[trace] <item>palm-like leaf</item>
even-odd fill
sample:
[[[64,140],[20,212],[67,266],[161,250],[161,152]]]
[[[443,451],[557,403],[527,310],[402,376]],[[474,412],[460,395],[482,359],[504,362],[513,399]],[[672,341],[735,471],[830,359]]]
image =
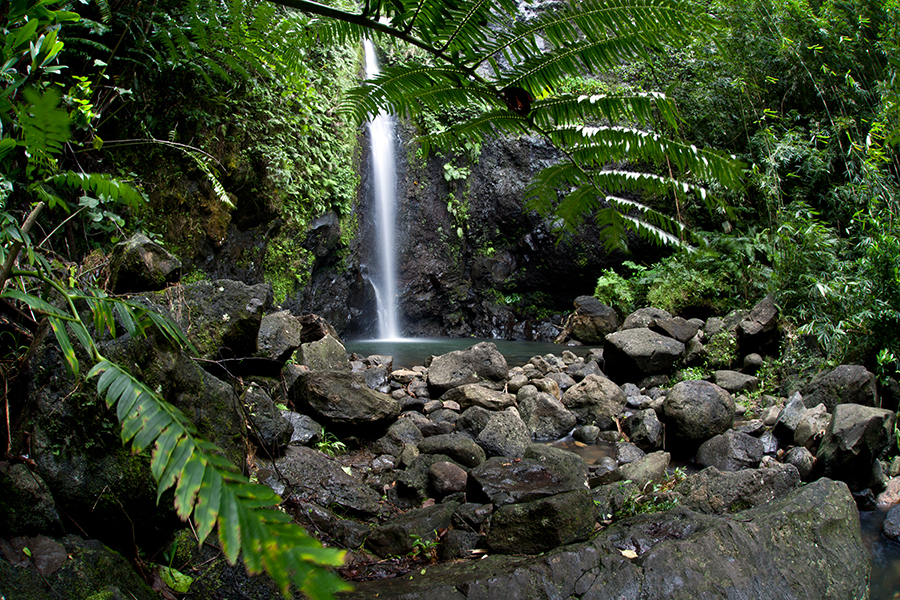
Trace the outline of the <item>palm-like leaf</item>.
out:
[[[304,0],[273,0],[327,18],[313,23],[310,34],[343,41],[372,32],[395,37],[425,50],[429,60],[394,65],[350,93],[343,109],[361,123],[384,109],[409,118],[450,105],[480,109],[480,113],[422,141],[425,147],[447,148],[496,136],[529,134],[543,136],[559,149],[564,168],[553,167],[537,176],[529,189],[533,206],[573,227],[593,212],[601,223],[608,245],[621,245],[629,231],[662,243],[679,243],[683,236],[678,224],[660,213],[613,194],[643,190],[659,195],[692,193],[711,206],[715,204],[700,183],[714,181],[727,189],[741,186],[740,166],[732,158],[663,136],[653,126],[660,121],[675,131],[679,122],[674,104],[663,94],[645,93],[582,97],[553,95],[567,77],[612,69],[624,62],[716,30],[715,21],[682,0],[570,0],[529,19],[522,19],[516,2],[509,0],[456,0],[438,3],[421,0],[367,1],[361,13],[346,13]],[[673,176],[667,177],[608,168],[612,164],[657,164]],[[516,102],[510,101],[507,91],[515,92]],[[390,24],[377,20],[386,16]]]

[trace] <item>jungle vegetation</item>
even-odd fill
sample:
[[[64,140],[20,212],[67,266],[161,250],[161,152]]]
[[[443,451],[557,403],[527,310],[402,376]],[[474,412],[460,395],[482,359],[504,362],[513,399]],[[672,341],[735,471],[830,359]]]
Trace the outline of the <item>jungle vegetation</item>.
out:
[[[634,261],[602,275],[596,293],[624,311],[647,301],[678,312],[725,312],[772,292],[794,333],[815,335],[829,361],[864,361],[885,381],[896,376],[900,345],[900,290],[897,143],[900,139],[899,14],[896,0],[621,0],[560,3],[528,20],[518,17],[513,0],[379,1],[325,5],[300,0],[254,3],[237,0],[173,2],[6,0],[0,3],[0,252],[2,299],[49,320],[74,377],[80,373],[73,344],[81,345],[92,363],[88,373],[122,422],[122,439],[136,449],[153,448],[153,469],[161,491],[174,486],[179,515],[193,519],[202,538],[216,531],[230,561],[241,555],[251,571],[267,571],[286,590],[294,584],[312,597],[327,597],[341,584],[325,567],[340,563],[340,553],[321,548],[276,509],[279,498],[221,463],[172,406],[99,353],[93,337],[114,327],[116,313],[131,336],[155,326],[180,345],[187,342],[171,324],[107,293],[99,264],[114,242],[134,230],[160,235],[165,223],[147,209],[147,200],[164,182],[153,179],[153,162],[178,162],[206,187],[173,209],[209,213],[206,236],[224,235],[235,204],[256,193],[269,198],[259,209],[281,214],[293,233],[326,209],[350,219],[356,174],[334,159],[352,150],[353,127],[384,107],[406,117],[465,105],[464,118],[422,142],[425,148],[476,147],[489,135],[537,135],[556,147],[563,159],[533,180],[528,201],[565,235],[586,219],[597,219],[608,247],[623,247],[636,234],[672,246],[671,256],[655,266]],[[380,77],[335,100],[354,71],[357,43],[365,35],[414,49],[385,68]],[[25,348],[14,338],[3,341],[5,377],[10,377]],[[92,308],[92,324],[75,307],[82,301]]]

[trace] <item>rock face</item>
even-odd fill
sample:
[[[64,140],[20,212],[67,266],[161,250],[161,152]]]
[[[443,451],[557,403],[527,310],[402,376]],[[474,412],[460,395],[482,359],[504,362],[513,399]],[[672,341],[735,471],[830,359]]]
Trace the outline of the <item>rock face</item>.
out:
[[[689,445],[700,443],[731,428],[734,421],[735,407],[734,400],[728,392],[716,385],[705,381],[685,381],[677,384],[670,390],[663,404],[663,416],[668,428],[667,433],[677,439],[684,441]]]
[[[559,546],[586,539],[592,533],[597,516],[597,509],[587,489],[582,489],[524,503],[502,506],[492,514],[486,540],[489,549],[504,554],[535,554],[553,549]]]
[[[508,370],[507,361],[497,349],[495,344],[488,342],[483,342],[461,351],[455,351],[436,357],[429,366],[428,375],[428,385],[441,392],[465,384],[477,383],[485,380],[498,381],[506,377]]]
[[[301,337],[302,327],[295,317],[289,311],[285,310],[265,315],[261,320],[257,341],[257,354],[265,357],[284,362],[288,360],[301,344]]]
[[[115,246],[110,258],[110,284],[115,294],[121,294],[160,290],[179,280],[181,276],[182,264],[176,257],[143,234],[138,233]]]
[[[845,481],[851,490],[858,491],[878,483],[873,473],[873,463],[886,449],[892,438],[894,422],[894,415],[891,411],[852,404],[841,404],[836,407],[831,421],[817,452],[815,470],[817,474]]]
[[[526,386],[517,393],[519,411],[523,420],[534,438],[538,440],[554,440],[565,436],[575,427],[576,417],[554,396],[545,392],[540,392],[533,386]]]
[[[349,371],[350,367],[345,348],[337,339],[330,335],[326,335],[319,340],[303,343],[297,353],[298,363],[305,365],[312,371]]]
[[[346,598],[367,598],[417,600],[490,598],[494,600],[572,598],[580,600],[614,598],[685,599],[797,600],[811,598],[838,600],[868,596],[869,560],[860,537],[858,510],[845,484],[823,479],[791,492],[781,499],[737,514],[734,519],[696,513],[683,509],[635,517],[604,531],[588,543],[567,546],[530,559],[489,555],[488,559],[428,567],[427,574],[384,581],[360,583]],[[630,560],[622,552],[632,550],[638,557]]]
[[[801,478],[796,468],[791,465],[777,465],[769,468],[728,472],[723,472],[714,467],[709,467],[679,483],[674,490],[684,496],[683,504],[692,510],[710,514],[734,513],[758,506],[784,496],[799,485]]]
[[[638,380],[645,375],[668,372],[683,355],[685,350],[685,344],[646,328],[636,328],[615,332],[606,337],[604,348],[604,357],[606,361],[606,372],[612,375],[613,380],[621,383]]]
[[[470,493],[472,498],[483,497],[498,506],[523,503],[576,490],[586,490],[585,480],[574,473],[534,459],[524,459],[512,462],[500,456],[489,459],[479,466],[470,471]]]
[[[703,443],[698,450],[696,459],[699,464],[706,467],[715,467],[722,471],[737,471],[743,469],[757,468],[763,456],[763,444],[758,438],[729,429],[723,434],[717,435]]]
[[[306,373],[299,378],[289,390],[290,397],[298,405],[312,411],[317,418],[337,426],[355,428],[383,422],[400,414],[400,405],[398,401],[387,395],[370,389],[366,384],[363,375],[357,373],[324,371]]]

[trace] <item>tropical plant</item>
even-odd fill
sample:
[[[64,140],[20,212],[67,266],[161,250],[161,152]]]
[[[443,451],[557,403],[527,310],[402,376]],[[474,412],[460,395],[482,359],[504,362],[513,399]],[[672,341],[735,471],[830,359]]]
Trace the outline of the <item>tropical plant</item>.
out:
[[[515,1],[456,0],[452,2],[367,1],[359,12],[342,11],[304,0],[276,0],[281,4],[323,17],[307,34],[327,41],[389,36],[418,48],[426,58],[410,58],[383,68],[381,74],[351,92],[343,109],[361,122],[384,109],[410,118],[451,105],[478,109],[475,114],[421,139],[425,149],[480,144],[485,138],[500,135],[539,136],[559,150],[561,162],[538,173],[527,190],[531,205],[549,217],[563,233],[592,215],[602,229],[603,240],[608,247],[624,247],[629,231],[665,244],[679,244],[685,239],[682,223],[637,199],[637,192],[674,198],[678,206],[693,197],[711,207],[721,207],[700,183],[708,180],[729,188],[739,186],[739,168],[729,157],[666,137],[650,129],[657,119],[676,131],[678,118],[673,102],[663,93],[631,93],[583,96],[561,93],[571,76],[614,68],[625,59],[647,57],[652,52],[716,30],[715,21],[680,0],[593,0],[558,3],[532,18],[522,19]],[[640,164],[651,166],[643,171],[633,167]]]
[[[349,587],[326,567],[342,564],[343,552],[324,548],[278,508],[281,499],[267,486],[250,483],[216,446],[202,439],[185,416],[156,392],[133,377],[128,370],[102,354],[94,336],[113,335],[120,326],[130,337],[142,336],[153,327],[173,343],[190,348],[190,343],[172,322],[136,304],[109,296],[102,290],[79,281],[69,269],[60,270],[32,240],[28,232],[45,205],[69,210],[58,188],[73,187],[111,201],[142,201],[140,192],[108,175],[78,173],[58,168],[63,150],[71,142],[73,114],[61,105],[61,95],[50,81],[63,67],[56,62],[64,43],[59,39],[59,24],[76,20],[77,14],[53,9],[49,0],[14,0],[4,5],[0,105],[0,191],[4,209],[11,196],[22,206],[30,197],[38,200],[22,226],[10,212],[0,211],[0,299],[21,304],[49,322],[71,375],[78,378],[81,365],[72,338],[82,347],[92,365],[86,377],[96,378],[98,391],[121,423],[121,438],[136,453],[152,448],[151,471],[157,482],[158,498],[168,489],[174,489],[174,507],[181,519],[193,518],[200,543],[216,528],[224,556],[232,565],[241,557],[250,573],[267,572],[287,595],[292,583],[312,598],[329,598],[334,591]],[[85,308],[89,309],[92,319],[84,322]]]

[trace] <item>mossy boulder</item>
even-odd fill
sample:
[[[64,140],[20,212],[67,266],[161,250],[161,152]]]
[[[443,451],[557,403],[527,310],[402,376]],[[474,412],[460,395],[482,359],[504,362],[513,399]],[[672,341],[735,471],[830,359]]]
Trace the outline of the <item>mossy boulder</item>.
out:
[[[114,292],[118,294],[160,290],[181,279],[182,265],[179,260],[160,245],[150,240],[146,235],[138,233],[115,246],[110,257],[110,284]]]

